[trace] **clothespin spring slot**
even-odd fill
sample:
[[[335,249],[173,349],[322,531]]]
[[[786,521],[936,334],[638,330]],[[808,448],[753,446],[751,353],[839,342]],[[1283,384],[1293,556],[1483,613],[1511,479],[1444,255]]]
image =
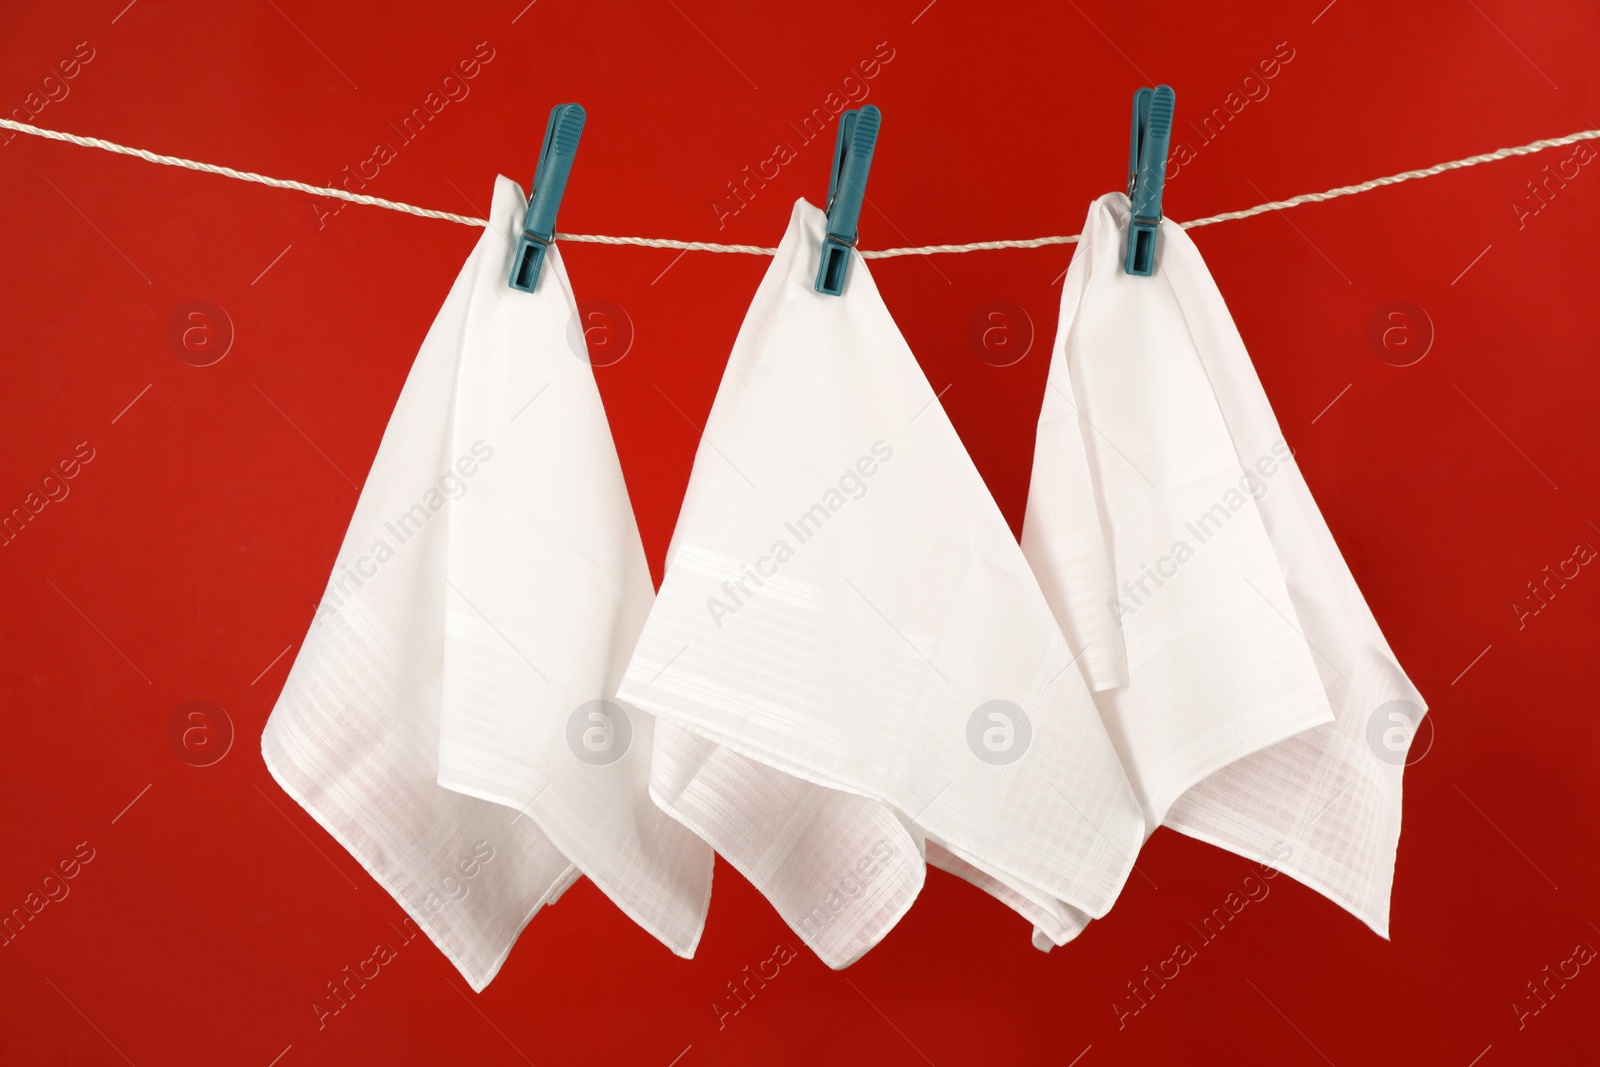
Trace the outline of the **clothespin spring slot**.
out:
[[[850,260],[850,252],[854,244],[847,245],[830,237],[824,243],[817,287],[819,291],[835,295],[841,294]]]

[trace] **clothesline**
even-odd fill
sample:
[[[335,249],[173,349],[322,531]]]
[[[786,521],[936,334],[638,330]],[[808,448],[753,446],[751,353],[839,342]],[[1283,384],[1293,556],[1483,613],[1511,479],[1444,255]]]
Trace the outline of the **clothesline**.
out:
[[[98,138],[80,136],[0,118],[0,128],[49,139],[139,158],[152,163],[174,166],[263,185],[477,227],[488,226],[487,219],[440,211],[352,192],[338,187],[322,187],[131,147]],[[1600,130],[1592,129],[1493,151],[1315,193],[1310,193],[1179,223],[1182,228],[1189,229],[1358,194],[1386,186],[1589,140],[1600,139]],[[770,256],[778,250],[773,247],[626,236],[556,233],[557,241]],[[913,255],[948,254],[987,250],[1042,247],[1078,242],[1080,234],[859,251],[863,258],[876,259]]]

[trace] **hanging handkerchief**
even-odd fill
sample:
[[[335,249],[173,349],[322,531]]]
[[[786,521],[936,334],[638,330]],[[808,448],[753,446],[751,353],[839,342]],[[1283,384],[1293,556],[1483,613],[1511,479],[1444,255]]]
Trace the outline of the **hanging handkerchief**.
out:
[[[522,927],[578,875],[574,867],[533,822],[501,806],[444,789],[437,784],[446,602],[448,501],[462,482],[449,428],[457,365],[474,301],[503,258],[503,235],[487,228],[448,294],[412,366],[368,475],[316,615],[262,736],[262,755],[273,776],[403,907],[477,991],[497,973]],[[493,452],[480,452],[479,462],[493,463]]]
[[[321,606],[263,736],[263,755],[277,780],[393,894],[478,990],[492,978],[524,924],[580,872],[677,953],[692,953],[707,908],[711,871],[710,848],[655,807],[646,796],[652,719],[615,701],[614,684],[651,599],[649,578],[592,373],[564,339],[575,305],[556,250],[537,294],[506,286],[523,198],[513,182],[496,183],[491,222],[462,270],[415,361],[365,485]]]
[[[1175,829],[1247,856],[1261,857],[1351,911],[1382,936],[1388,937],[1391,891],[1401,822],[1402,780],[1410,744],[1427,705],[1393,654],[1291,455],[1244,344],[1199,251],[1181,228],[1163,223],[1168,273],[1241,462],[1250,461],[1272,488],[1258,505],[1286,577],[1296,616],[1313,653],[1336,720],[1228,766],[1182,797],[1165,820]],[[1261,456],[1279,460],[1276,477]]]
[[[474,300],[458,366],[451,437],[455,456],[470,456],[481,441],[495,449],[450,510],[439,784],[523,812],[617,905],[680,956],[692,956],[707,914],[713,861],[710,847],[658,808],[647,796],[653,719],[616,701],[615,689],[653,598],[652,583],[593,371],[572,340],[578,309],[557,247],[551,248],[536,292],[517,291],[505,283],[522,203],[515,183],[498,181],[492,229],[508,237]]]
[[[666,577],[620,689],[623,698],[719,748],[808,783],[884,804],[958,874],[976,871],[992,893],[998,885],[1066,926],[1072,906],[1098,917],[1109,909],[1128,874],[1143,831],[1140,812],[1066,643],[1018,546],[878,294],[864,262],[855,256],[843,297],[821,296],[812,287],[824,231],[824,213],[801,201],[741,330],[705,431],[669,555]]]
[[[1154,276],[1129,276],[1120,267],[1127,198],[1112,193],[1093,204],[1066,280],[1058,335],[1040,427],[1023,544],[1064,627],[1093,602],[1118,626],[1126,651],[1128,685],[1096,694],[1098,705],[1143,803],[1149,828],[1161,823],[1279,867],[1384,930],[1399,815],[1399,766],[1374,757],[1366,739],[1368,713],[1391,700],[1420,700],[1393,659],[1303,483],[1220,296],[1192,243],[1176,224],[1163,222]],[[1111,596],[1098,573],[1069,574],[1053,566],[1055,541],[1081,542],[1091,501],[1111,551]],[[1059,475],[1086,455],[1095,495],[1074,505],[1079,482]]]
[[[1230,762],[1332,718],[1310,651],[1296,621],[1279,564],[1256,505],[1270,486],[1239,460],[1171,287],[1161,271],[1149,278],[1127,275],[1120,263],[1121,236],[1114,193],[1095,204],[1065,280],[1061,316],[1041,418],[1023,545],[1068,633],[1089,629],[1076,621],[1090,610],[1120,631],[1131,684],[1096,696],[1153,829],[1182,792]],[[1085,543],[1093,522],[1111,546],[1111,574],[1087,566],[1070,571],[1053,565],[1067,546]],[[1090,493],[1078,473],[1086,462],[1094,485]],[[1085,657],[1103,643],[1102,630],[1096,636]]]

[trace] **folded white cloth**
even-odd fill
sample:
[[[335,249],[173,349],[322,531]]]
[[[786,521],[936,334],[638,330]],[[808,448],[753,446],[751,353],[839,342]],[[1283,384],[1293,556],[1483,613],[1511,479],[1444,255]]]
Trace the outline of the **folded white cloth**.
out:
[[[1376,756],[1367,739],[1369,717],[1388,701],[1403,700],[1421,716],[1422,701],[1396,663],[1310,497],[1220,295],[1191,240],[1173,222],[1162,223],[1156,275],[1131,277],[1120,268],[1128,208],[1123,194],[1110,194],[1093,203],[1064,285],[1061,317],[1040,428],[1022,544],[1059,619],[1087,663],[1116,663],[1118,637],[1125,649],[1127,684],[1100,690],[1095,698],[1144,808],[1147,826],[1166,825],[1277,867],[1326,894],[1384,933],[1399,821],[1400,760]],[[1109,547],[1109,575],[1092,551],[1101,542]]]
[[[1169,247],[1154,278],[1127,275],[1120,267],[1121,223],[1113,193],[1093,207],[1064,283],[1061,316],[1041,418],[1022,543],[1066,632],[1092,635],[1083,657],[1105,659],[1105,644],[1125,646],[1129,686],[1100,688],[1096,699],[1153,828],[1178,796],[1219,767],[1333,717],[1257,505],[1273,486],[1254,471],[1254,457],[1239,459],[1164,269],[1174,256]],[[1082,546],[1109,544],[1109,569]]]
[[[709,847],[647,797],[653,719],[616,701],[615,685],[652,599],[650,578],[592,371],[566,341],[577,308],[558,251],[552,248],[536,293],[513,291],[506,282],[525,203],[515,183],[499,178],[490,221],[423,343],[367,479],[321,607],[263,736],[263,753],[276,778],[389,890],[478,990],[490,980],[532,912],[581,871],[638,923],[682,956],[693,954],[707,911],[713,859]]]
[[[668,723],[747,760],[750,790],[775,771],[807,783],[749,834],[754,855],[782,835],[777,824],[816,788],[877,802],[903,825],[911,846],[1011,903],[1041,925],[1066,934],[1074,907],[1096,917],[1109,909],[1127,876],[1144,829],[1139,807],[1037,581],[874,286],[864,261],[854,256],[844,296],[822,296],[812,290],[825,222],[824,213],[801,201],[742,327],[712,409],[669,554],[666,577],[621,685],[622,698],[661,717],[653,794],[671,809],[676,783],[660,780]],[[752,859],[729,856],[724,840],[738,835],[685,818],[755,882],[810,945],[818,947],[781,901],[791,898]],[[867,922],[858,948],[886,930]],[[874,900],[874,914],[899,916]],[[832,798],[804,800],[826,809]]]
[[[468,339],[461,347],[452,429],[455,455],[467,455],[479,440],[492,442],[497,452],[450,510],[443,707],[439,784],[523,811],[612,901],[679,955],[692,956],[708,907],[713,859],[709,846],[658,808],[647,795],[653,718],[615,702],[616,687],[653,599],[652,582],[592,368],[568,343],[578,309],[557,247],[551,249],[535,293],[509,288],[510,248],[499,245],[470,314]],[[498,183],[491,227],[498,234],[515,235],[523,208],[516,184]]]
[[[831,968],[847,967],[880,941],[912,906],[926,876],[919,843],[888,806],[866,797],[830,789],[776,770],[662,719],[657,724],[650,791],[658,804],[710,842],[719,854],[755,885],[808,946]]]

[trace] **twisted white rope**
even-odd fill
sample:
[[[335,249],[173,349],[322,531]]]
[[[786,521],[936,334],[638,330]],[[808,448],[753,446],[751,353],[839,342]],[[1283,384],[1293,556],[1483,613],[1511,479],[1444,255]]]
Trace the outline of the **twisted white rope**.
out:
[[[323,187],[147,151],[98,138],[80,136],[0,118],[0,128],[49,139],[136,157],[152,163],[174,166],[284,189],[478,227],[488,226],[486,219],[430,209],[357,193],[336,187]],[[1585,130],[1561,137],[1540,140],[1363,182],[1179,223],[1185,230],[1361,193],[1385,186],[1589,140],[1600,139],[1600,130]],[[863,258],[873,259],[915,255],[948,254],[987,250],[1034,248],[1077,242],[1081,234],[1023,239],[862,250]],[[558,241],[742,254],[772,255],[778,250],[771,247],[636,237],[557,233]]]
[[[1270,202],[1240,211],[1226,212],[1180,223],[1186,229],[1249,217],[1271,211],[1339,198],[1406,181],[1429,177],[1454,169],[1462,169],[1507,158],[1533,154],[1547,149],[1600,138],[1600,130],[1585,130],[1562,137],[1534,141],[1526,145],[1511,147],[1438,164],[1427,168],[1402,172],[1353,185],[1338,187],[1325,192],[1299,195],[1283,201]]]
[[[486,226],[489,220],[428,209],[375,197],[352,193],[340,188],[319,187],[297,181],[273,178],[262,174],[155,153],[147,150],[134,148],[98,138],[79,136],[0,118],[0,127],[31,135],[139,158],[149,162],[209,173],[278,188],[291,189],[315,195],[384,208],[422,217],[442,219],[472,226]]]
[[[601,235],[571,234],[557,232],[556,240],[613,245],[629,245],[654,248],[677,249],[685,251],[701,251],[766,255],[775,255],[778,248],[740,244],[726,244],[637,237],[621,237]]]

